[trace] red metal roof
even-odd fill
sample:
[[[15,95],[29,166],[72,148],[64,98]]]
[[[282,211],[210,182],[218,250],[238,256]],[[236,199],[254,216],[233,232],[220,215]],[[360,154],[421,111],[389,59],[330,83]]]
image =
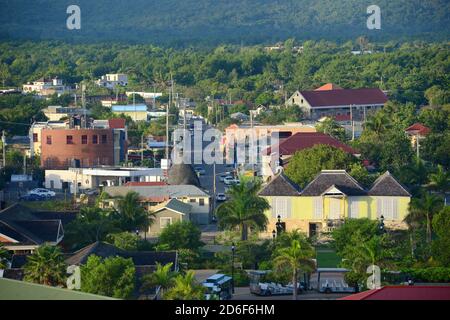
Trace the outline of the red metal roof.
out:
[[[114,129],[121,129],[125,128],[126,120],[121,118],[113,118],[108,120],[109,126],[109,128]]]
[[[415,285],[411,286],[386,286],[379,289],[375,289],[362,292],[339,299],[342,300],[450,300],[450,286],[426,286]]]
[[[324,91],[333,90],[344,89],[332,83],[328,83],[314,90],[317,91]]]
[[[331,90],[309,91],[299,91],[312,107],[340,106],[359,105],[376,105],[385,104],[388,100],[387,96],[383,92],[383,91],[377,88],[365,88],[361,89],[343,89]]]
[[[163,181],[160,181],[156,182],[128,182],[124,185],[127,186],[162,186],[167,185],[167,183]]]
[[[412,125],[405,130],[407,133],[414,134],[418,134],[424,136],[428,134],[431,130],[427,127],[420,123],[416,123]]]
[[[336,139],[330,136],[323,133],[317,132],[299,132],[292,136],[279,143],[278,146],[279,153],[282,155],[292,155],[296,152],[321,144],[332,146],[341,149],[346,152],[354,155],[359,154],[359,152]],[[267,148],[268,154],[272,153],[272,148]]]

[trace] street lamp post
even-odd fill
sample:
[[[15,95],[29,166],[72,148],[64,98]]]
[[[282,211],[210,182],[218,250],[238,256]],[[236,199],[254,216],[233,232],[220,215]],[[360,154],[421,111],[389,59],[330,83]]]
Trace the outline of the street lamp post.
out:
[[[385,233],[386,232],[385,227],[384,221],[384,217],[382,214],[380,217],[379,230],[381,234]]]
[[[235,254],[235,250],[236,248],[234,243],[233,241],[231,249],[232,251],[232,267],[231,265],[232,269],[232,291],[233,295],[235,293],[234,276],[234,266]]]
[[[281,217],[279,214],[277,217],[278,221],[276,223],[276,230],[277,236],[281,235],[281,234],[283,231],[283,226],[281,221]]]

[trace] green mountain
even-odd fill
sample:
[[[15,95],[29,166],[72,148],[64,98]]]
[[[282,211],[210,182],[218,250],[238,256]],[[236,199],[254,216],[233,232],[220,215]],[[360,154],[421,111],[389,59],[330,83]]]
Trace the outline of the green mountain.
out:
[[[433,40],[448,39],[450,22],[450,2],[445,0],[241,0],[0,0],[0,39],[55,39],[80,42],[111,41],[136,42],[175,45],[233,43],[239,44],[270,43],[293,37],[299,40],[320,39],[343,41],[365,35],[374,40],[420,39]],[[68,30],[66,26],[67,7],[72,4],[77,4],[81,10],[81,30]],[[368,30],[366,25],[367,17],[367,6],[377,4],[381,10],[381,30]]]

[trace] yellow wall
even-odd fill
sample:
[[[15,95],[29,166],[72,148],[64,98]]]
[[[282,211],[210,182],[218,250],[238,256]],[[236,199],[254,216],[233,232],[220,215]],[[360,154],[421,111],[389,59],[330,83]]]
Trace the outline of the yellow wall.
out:
[[[286,227],[288,231],[298,229],[307,233],[309,232],[309,223],[319,223],[321,226],[330,216],[330,197],[321,197],[323,205],[323,215],[321,220],[314,217],[314,199],[317,197],[305,197],[299,196],[297,197],[290,197],[291,203],[290,218],[282,218],[282,221],[286,223]],[[358,201],[358,218],[368,218],[373,220],[377,220],[377,199],[385,197],[365,196],[347,197],[339,199],[340,203],[340,219],[349,218],[351,201]],[[394,220],[389,220],[385,218],[385,223],[387,227],[398,228],[405,228],[403,221],[408,213],[410,197],[395,197],[398,202],[397,213],[398,211],[398,219]],[[268,233],[275,229],[275,225],[277,218],[272,216],[272,210],[268,209],[265,213],[269,220],[269,224],[267,229]],[[286,197],[265,197],[271,205],[275,198],[288,198]]]

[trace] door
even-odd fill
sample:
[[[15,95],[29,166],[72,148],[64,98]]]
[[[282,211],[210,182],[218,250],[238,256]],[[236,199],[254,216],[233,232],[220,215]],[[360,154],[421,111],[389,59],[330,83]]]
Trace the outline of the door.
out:
[[[310,223],[309,226],[309,237],[312,237],[317,235],[317,224],[315,223]]]

